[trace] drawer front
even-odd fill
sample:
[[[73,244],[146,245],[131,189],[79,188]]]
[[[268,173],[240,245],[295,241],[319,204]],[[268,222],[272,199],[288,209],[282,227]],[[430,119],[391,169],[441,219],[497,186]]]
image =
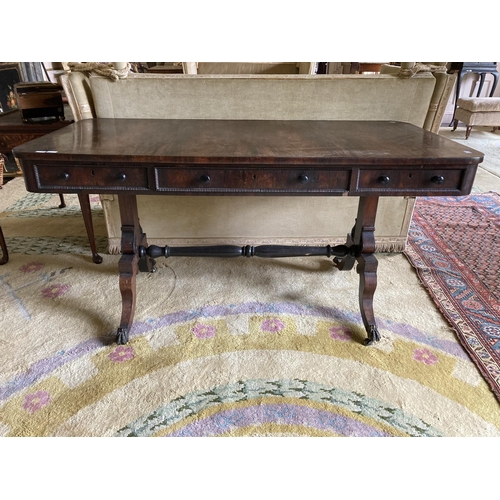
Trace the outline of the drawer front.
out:
[[[91,166],[87,165],[75,166],[68,168],[63,165],[53,165],[35,164],[34,167],[35,174],[39,188],[81,189],[107,190],[112,189],[122,189],[147,190],[149,185],[148,180],[148,171],[146,167],[126,167],[122,166],[110,167]]]
[[[409,170],[394,170],[364,169],[359,171],[357,191],[374,191],[379,192],[387,190],[393,193],[404,192],[441,192],[459,191],[461,188],[465,170],[461,169]]]
[[[198,191],[204,193],[219,192],[280,193],[293,193],[340,192],[348,190],[350,177],[350,171],[335,171],[288,168],[278,169],[255,169],[251,168],[231,169],[200,169],[187,166],[183,168],[156,167],[156,174],[157,191],[194,192]]]

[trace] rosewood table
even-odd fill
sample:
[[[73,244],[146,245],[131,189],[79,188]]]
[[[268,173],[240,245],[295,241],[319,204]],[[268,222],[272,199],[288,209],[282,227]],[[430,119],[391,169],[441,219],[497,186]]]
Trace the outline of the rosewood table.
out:
[[[122,313],[116,339],[119,344],[127,343],[134,315],[136,298],[136,276],[139,271],[153,271],[156,257],[190,256],[205,257],[268,257],[321,256],[333,257],[333,263],[339,270],[351,270],[356,263],[359,276],[359,305],[369,344],[380,339],[373,311],[373,298],[377,283],[377,261],[374,255],[375,244],[374,233],[378,200],[380,196],[454,196],[470,194],[478,164],[483,160],[484,154],[410,124],[390,121],[314,121],[97,119],[84,120],[15,148],[14,153],[23,170],[27,190],[35,192],[105,193],[118,195],[122,228],[121,255],[119,263],[119,283],[122,299]],[[360,197],[357,217],[344,245],[319,247],[269,245],[240,247],[231,245],[179,247],[149,245],[140,225],[136,200],[138,194],[164,195],[351,196]]]

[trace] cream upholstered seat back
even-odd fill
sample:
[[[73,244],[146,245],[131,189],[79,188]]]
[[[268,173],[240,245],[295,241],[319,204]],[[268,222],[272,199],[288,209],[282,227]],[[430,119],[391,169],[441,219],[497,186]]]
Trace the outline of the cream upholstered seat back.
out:
[[[204,119],[327,120],[391,120],[408,122],[420,126],[424,125],[435,83],[434,76],[427,74],[404,80],[395,75],[206,75],[177,75],[131,74],[126,78],[116,82],[104,77],[92,75],[90,81],[96,116],[102,118]]]
[[[428,66],[436,81],[435,87],[429,105],[429,107],[423,127],[423,128],[437,134],[442,123],[443,119],[450,96],[457,78],[456,74],[450,74],[446,72],[446,63],[442,62],[435,62],[431,63],[425,62],[422,66]],[[391,65],[381,65],[381,74],[400,74],[401,70],[406,71],[412,71],[415,67],[414,63],[402,63],[401,66]]]
[[[313,62],[182,62],[183,73],[188,74],[259,74],[316,74],[317,63]]]

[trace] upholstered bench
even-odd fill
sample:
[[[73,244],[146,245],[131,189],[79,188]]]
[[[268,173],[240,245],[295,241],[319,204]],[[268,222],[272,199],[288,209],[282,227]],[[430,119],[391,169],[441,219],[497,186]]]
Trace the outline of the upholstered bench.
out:
[[[456,76],[445,73],[417,72],[412,76],[393,74],[362,75],[264,74],[152,74],[130,73],[116,81],[106,76],[72,71],[60,77],[76,121],[95,118],[122,118],[184,120],[192,119],[271,120],[388,120],[410,123],[437,133]],[[357,198],[348,196],[321,197],[317,196],[245,196],[138,196],[140,222],[150,244],[187,246],[220,244],[247,245],[279,244],[284,245],[322,245],[343,243],[357,212]],[[400,252],[404,250],[414,204],[415,197],[386,197],[380,200],[375,236],[376,250],[382,252]],[[101,195],[108,236],[110,253],[120,253],[121,231],[120,214],[117,195]],[[281,217],[269,216],[277,212]]]
[[[493,126],[493,132],[500,127],[500,98],[492,97],[487,97],[483,98],[459,98],[457,102],[457,108],[455,114],[452,131],[456,130],[459,120],[467,125],[465,139],[467,140],[474,125],[483,126]]]

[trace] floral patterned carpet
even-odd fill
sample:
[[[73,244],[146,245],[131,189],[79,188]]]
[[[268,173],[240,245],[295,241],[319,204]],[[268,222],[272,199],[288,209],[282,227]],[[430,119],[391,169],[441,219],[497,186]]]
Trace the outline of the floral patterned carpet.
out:
[[[336,270],[328,258],[262,259],[158,259],[158,272],[138,275],[136,316],[129,345],[117,346],[113,341],[121,313],[117,271],[119,256],[105,254],[105,232],[98,198],[92,201],[103,264],[93,265],[76,199],[68,196],[68,209],[57,209],[58,197],[26,193],[21,178],[5,184],[0,197],[0,220],[10,251],[10,260],[0,270],[0,436],[241,436],[500,436],[500,408],[493,392],[422,285],[404,254],[379,254],[379,277],[374,306],[382,341],[368,348],[362,344],[365,335],[358,308],[358,274]]]

